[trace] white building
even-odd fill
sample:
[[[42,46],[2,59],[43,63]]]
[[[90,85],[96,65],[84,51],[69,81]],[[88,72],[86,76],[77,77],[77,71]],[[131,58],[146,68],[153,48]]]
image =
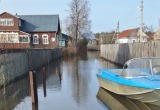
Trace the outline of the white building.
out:
[[[125,30],[120,33],[119,32],[118,40],[116,40],[116,43],[129,43],[140,42],[140,32],[139,28],[137,28],[133,29]],[[142,38],[141,42],[147,42],[148,37],[144,32]]]

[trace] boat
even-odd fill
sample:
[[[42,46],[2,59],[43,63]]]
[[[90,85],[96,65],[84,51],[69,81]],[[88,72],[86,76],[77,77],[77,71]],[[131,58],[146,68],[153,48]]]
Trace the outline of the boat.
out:
[[[135,58],[128,61],[124,64],[123,68],[114,68],[116,69],[110,68],[105,69],[103,68],[99,69],[99,73],[97,74],[96,75],[98,79],[100,86],[101,87],[114,93],[121,95],[123,95],[131,99],[134,99],[144,103],[156,105],[160,106],[160,58],[154,57],[147,57],[145,58]]]
[[[116,94],[105,89],[100,87],[98,91],[96,96],[98,100],[99,101],[106,107],[110,109],[111,110],[159,110],[159,106],[154,105],[150,105],[145,103],[140,102],[136,100],[130,99],[124,96]]]

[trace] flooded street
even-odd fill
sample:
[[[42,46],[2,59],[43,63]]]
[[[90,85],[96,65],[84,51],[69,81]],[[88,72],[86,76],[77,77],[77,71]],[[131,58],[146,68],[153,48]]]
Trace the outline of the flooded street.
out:
[[[10,85],[0,91],[0,110],[153,110],[158,110],[158,107],[150,105],[141,104],[140,102],[130,100],[122,96],[119,96],[103,89],[99,88],[99,84],[96,75],[98,72],[98,68],[114,68],[115,65],[104,60],[99,58],[99,52],[88,52],[86,56],[70,57],[64,57],[51,63],[44,67],[46,74],[44,78],[43,72],[43,68],[40,68],[36,73],[37,78],[38,94],[38,106],[32,106],[30,94],[29,83],[29,79],[30,78],[26,77]]]

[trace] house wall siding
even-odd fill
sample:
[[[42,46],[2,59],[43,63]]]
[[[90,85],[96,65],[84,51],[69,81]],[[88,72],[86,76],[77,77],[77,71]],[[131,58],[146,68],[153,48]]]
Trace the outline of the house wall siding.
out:
[[[122,39],[119,39],[119,43],[130,43],[139,42],[139,38],[126,38]]]
[[[35,34],[37,34],[39,37],[39,44],[33,44],[33,42],[32,43],[32,48],[55,48],[57,46],[56,39],[56,33],[54,32],[33,32],[31,33],[29,32],[31,35],[32,36]],[[42,36],[43,34],[47,34],[48,36],[49,44],[43,44],[43,40]],[[55,42],[52,42],[52,38],[55,38]],[[31,36],[31,41],[33,41],[33,40],[33,36],[32,38]]]
[[[28,48],[26,49],[30,48],[30,44],[28,43],[0,43],[0,49],[25,49]]]

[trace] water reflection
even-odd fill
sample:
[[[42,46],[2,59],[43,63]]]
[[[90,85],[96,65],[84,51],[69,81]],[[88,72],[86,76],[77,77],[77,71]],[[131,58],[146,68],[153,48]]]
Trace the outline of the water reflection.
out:
[[[71,80],[71,83],[69,83],[71,87],[73,99],[77,104],[81,104],[82,102],[84,103],[86,102],[83,102],[87,95],[88,87],[87,89],[88,79],[87,81],[88,75],[87,77],[83,76],[85,75],[84,71],[80,71],[83,69],[79,66],[81,66],[80,62],[81,63],[84,61],[79,61],[80,57],[74,57],[70,58],[68,57],[64,57],[64,60],[68,62],[63,62],[63,68],[64,66],[63,73],[64,74],[69,76],[66,76],[71,78],[66,82],[70,82]],[[85,58],[86,57],[81,58],[83,57],[80,58],[84,60]]]
[[[25,97],[30,95],[29,91],[28,87],[29,89],[29,85],[28,81],[29,82],[28,78],[24,78],[26,79],[21,79],[23,80],[19,81],[12,83],[12,85],[10,85],[0,90],[0,110],[12,110],[17,104],[21,102],[21,100],[25,98]]]
[[[32,104],[32,110],[38,110],[38,104]]]
[[[46,90],[46,72],[44,67],[43,66],[42,73],[42,77],[43,85],[43,89],[44,97],[48,96],[47,95]]]
[[[26,95],[24,94],[24,97],[22,101],[21,99],[21,103],[16,106],[15,109],[16,110],[22,109],[25,110],[38,110],[40,105],[42,105],[41,102],[45,98],[47,98],[47,94],[48,94],[54,90],[50,88],[54,88],[56,92],[61,90],[61,75],[59,75],[60,73],[60,62],[61,61],[57,60],[55,61],[54,62],[49,64],[44,67],[43,67],[36,71],[36,75],[38,90],[38,98],[39,100],[38,105],[33,105],[32,106],[31,101],[30,97],[29,100],[25,97]],[[29,90],[29,86],[27,89]],[[17,98],[19,98],[18,96]]]
[[[43,87],[43,90],[44,96],[47,95],[47,90],[45,89],[50,88],[56,88],[57,91],[60,91],[61,89],[61,75],[59,75],[60,73],[60,61],[58,60],[55,61],[42,68],[37,71],[36,75],[37,79],[38,87],[39,88]]]
[[[97,97],[103,104],[109,108],[111,109],[109,110],[159,110],[159,107],[154,105],[145,104],[135,100],[127,98],[127,97],[115,94],[102,88],[99,88],[97,95]]]
[[[100,59],[100,62],[101,68],[120,68],[120,66],[116,64],[110,62],[103,59]]]

